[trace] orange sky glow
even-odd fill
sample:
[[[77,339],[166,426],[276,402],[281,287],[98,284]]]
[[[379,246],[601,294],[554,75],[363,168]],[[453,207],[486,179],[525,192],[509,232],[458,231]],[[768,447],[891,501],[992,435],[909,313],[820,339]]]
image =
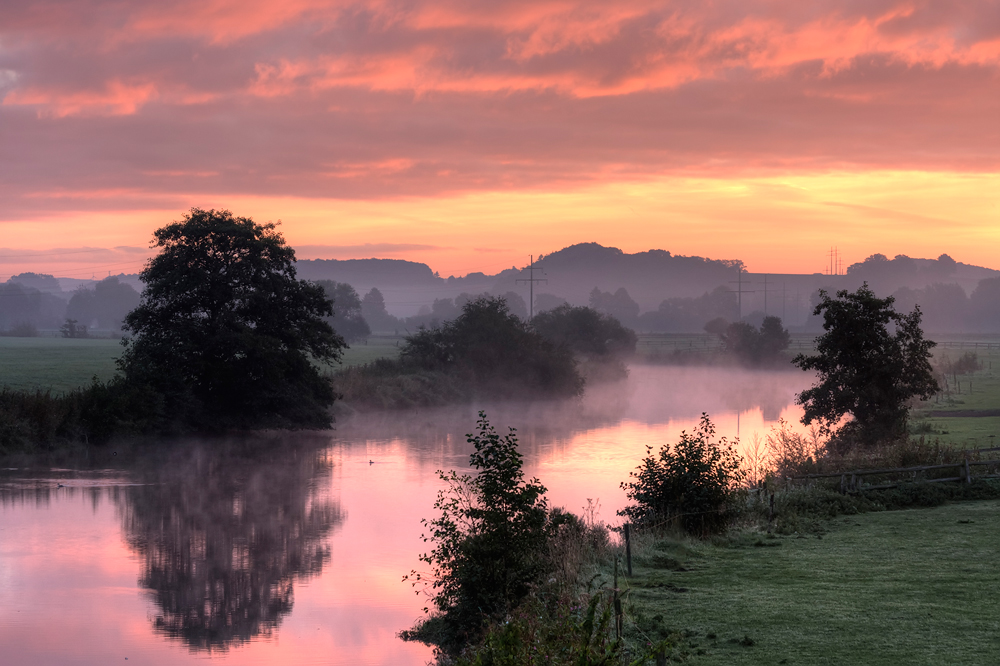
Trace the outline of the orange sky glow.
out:
[[[1000,5],[972,1],[892,0],[670,2],[554,0],[470,2],[193,0],[175,3],[42,0],[0,10],[0,278],[28,269],[76,278],[140,270],[152,230],[195,206],[225,208],[260,221],[275,220],[301,258],[395,257],[426,262],[441,274],[492,273],[576,242],[594,241],[632,252],[654,248],[721,259],[742,259],[752,272],[820,272],[833,245],[849,265],[873,253],[934,257],[945,252],[960,261],[999,268],[996,250],[1000,228]]]

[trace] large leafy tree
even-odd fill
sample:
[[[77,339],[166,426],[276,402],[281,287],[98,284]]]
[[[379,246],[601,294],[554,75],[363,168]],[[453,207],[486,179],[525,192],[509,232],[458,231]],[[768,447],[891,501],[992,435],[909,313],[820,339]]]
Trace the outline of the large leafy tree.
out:
[[[816,340],[817,354],[813,356],[799,355],[792,361],[801,368],[818,374],[817,384],[799,394],[797,402],[805,407],[803,423],[819,422],[823,433],[835,435],[834,444],[842,450],[857,444],[872,445],[906,435],[909,401],[915,397],[927,399],[939,390],[930,365],[931,349],[936,343],[924,339],[921,327],[921,312],[918,306],[908,315],[895,312],[893,297],[878,298],[865,283],[856,292],[838,291],[835,299],[822,289],[814,314],[823,316],[825,333]],[[835,428],[845,416],[853,417],[840,428]]]
[[[168,417],[187,427],[323,427],[330,423],[328,409],[336,395],[312,361],[331,363],[340,359],[345,342],[323,318],[333,315],[330,301],[319,286],[296,279],[295,254],[272,223],[260,224],[227,211],[193,209],[182,220],[156,230],[152,246],[161,250],[139,275],[145,286],[140,305],[125,317],[126,350],[119,363],[127,379],[151,386],[164,397]]]

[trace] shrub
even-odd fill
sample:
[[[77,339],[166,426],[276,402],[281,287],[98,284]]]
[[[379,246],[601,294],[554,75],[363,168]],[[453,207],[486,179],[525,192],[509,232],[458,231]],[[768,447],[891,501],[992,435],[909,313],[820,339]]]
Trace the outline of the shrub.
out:
[[[419,558],[431,568],[429,575],[414,571],[403,579],[428,583],[433,595],[434,614],[401,636],[405,639],[432,643],[447,652],[456,652],[464,645],[477,637],[490,620],[504,616],[526,596],[531,586],[546,569],[547,531],[547,510],[544,487],[535,479],[524,481],[522,462],[513,428],[507,435],[500,436],[488,421],[484,412],[479,412],[478,434],[468,434],[468,442],[476,447],[469,464],[479,472],[475,475],[438,472],[448,487],[440,492],[433,508],[441,512],[438,518],[423,521],[429,532],[423,539],[434,544],[433,550]]]
[[[741,460],[730,443],[724,438],[714,442],[715,428],[707,414],[703,414],[699,425],[692,434],[682,432],[679,442],[672,447],[664,444],[655,455],[651,446],[647,446],[647,455],[637,469],[629,474],[636,480],[620,484],[632,504],[618,513],[641,525],[653,526],[671,523],[689,533],[703,536],[718,532],[725,528],[735,513],[738,488],[746,473],[741,470]]]

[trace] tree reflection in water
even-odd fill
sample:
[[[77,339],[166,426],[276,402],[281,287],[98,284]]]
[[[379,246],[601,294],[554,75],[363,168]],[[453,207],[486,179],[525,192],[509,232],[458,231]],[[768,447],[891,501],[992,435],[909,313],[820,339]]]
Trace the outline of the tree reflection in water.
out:
[[[171,454],[170,461],[140,475],[145,484],[123,494],[120,505],[126,542],[141,557],[142,569],[138,585],[150,590],[157,609],[153,622],[156,630],[183,641],[194,650],[219,650],[262,636],[269,637],[293,605],[293,582],[319,574],[330,558],[330,548],[324,539],[344,518],[337,504],[324,497],[317,482],[329,477],[330,465],[315,448],[291,448],[275,445],[268,452],[247,451],[245,446],[223,446],[227,450],[197,448]]]

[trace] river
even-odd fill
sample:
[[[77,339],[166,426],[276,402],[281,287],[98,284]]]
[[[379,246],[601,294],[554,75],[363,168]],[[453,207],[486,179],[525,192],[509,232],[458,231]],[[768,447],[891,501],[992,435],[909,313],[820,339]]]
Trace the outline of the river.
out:
[[[592,388],[582,399],[557,403],[473,405],[402,413],[344,416],[332,431],[263,435],[242,441],[184,441],[165,445],[113,469],[7,469],[0,472],[0,652],[4,664],[177,664],[213,661],[243,664],[324,664],[419,665],[431,660],[430,648],[398,640],[397,632],[414,624],[428,600],[401,580],[428,547],[421,540],[421,518],[430,517],[440,483],[435,470],[467,469],[470,447],[465,440],[482,408],[498,430],[516,427],[527,476],[541,479],[551,504],[579,513],[589,504],[605,522],[614,523],[626,497],[620,487],[650,446],[675,441],[680,431],[696,426],[702,412],[709,413],[720,435],[746,443],[784,419],[796,427],[801,413],[793,397],[810,383],[805,373],[639,366],[632,368],[628,381]]]

